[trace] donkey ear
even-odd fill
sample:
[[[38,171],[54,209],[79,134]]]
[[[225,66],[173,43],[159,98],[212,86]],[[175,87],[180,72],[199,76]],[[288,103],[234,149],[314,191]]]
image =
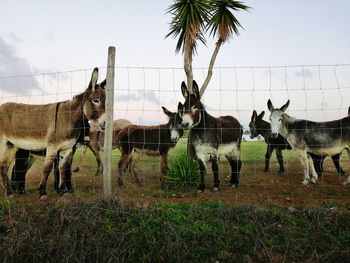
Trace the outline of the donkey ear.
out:
[[[182,94],[185,99],[187,99],[189,95],[189,91],[188,91],[186,83],[183,81],[181,85],[181,88]]]
[[[281,107],[280,110],[283,112],[285,112],[289,105],[290,101],[289,99],[286,104]]]
[[[259,119],[263,119],[265,112],[266,111],[262,111],[257,117]]]
[[[183,107],[183,106],[180,101],[178,104],[178,112],[182,111]]]
[[[172,114],[173,115],[174,114],[163,106],[162,107],[163,111],[169,118]]]
[[[255,122],[257,115],[256,109],[255,111],[254,109],[251,117],[251,121],[254,122]]]
[[[91,78],[88,88],[88,89],[93,91],[95,90],[95,86],[96,86],[99,74],[98,68],[97,67],[93,70]]]
[[[105,89],[106,83],[106,79],[100,83],[100,87],[103,89]]]
[[[193,84],[192,89],[193,89],[193,93],[196,97],[196,98],[200,99],[200,95],[199,88],[195,80],[193,80]]]
[[[274,108],[270,99],[269,99],[267,103],[268,108],[270,112],[274,111]]]

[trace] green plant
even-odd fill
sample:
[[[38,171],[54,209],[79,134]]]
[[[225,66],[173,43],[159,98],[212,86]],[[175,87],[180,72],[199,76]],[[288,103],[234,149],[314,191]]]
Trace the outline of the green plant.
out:
[[[194,160],[188,157],[185,152],[181,152],[178,157],[172,160],[169,169],[168,174],[165,179],[167,184],[170,188],[183,188],[189,186],[193,186],[197,187],[199,179],[199,168],[198,163]]]

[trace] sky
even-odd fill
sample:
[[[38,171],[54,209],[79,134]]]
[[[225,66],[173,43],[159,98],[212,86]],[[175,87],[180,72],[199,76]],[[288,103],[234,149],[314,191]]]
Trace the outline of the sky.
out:
[[[2,0],[0,12],[0,103],[11,101],[30,103],[47,103],[69,98],[85,89],[91,73],[91,69],[98,65],[101,69],[101,80],[104,75],[103,67],[107,65],[107,46],[116,47],[115,114],[115,118],[128,118],[135,122],[146,123],[165,121],[160,105],[174,111],[179,101],[183,101],[180,90],[181,81],[185,79],[182,53],[175,54],[176,40],[165,37],[169,30],[170,15],[165,10],[172,4],[173,0],[93,1],[82,1]],[[240,12],[236,14],[244,29],[223,46],[219,53],[213,78],[203,98],[208,110],[213,115],[230,114],[235,116],[243,123],[249,122],[252,109],[266,110],[266,100],[271,97],[276,107],[283,105],[287,99],[291,100],[290,113],[302,118],[325,120],[342,117],[350,104],[346,100],[350,95],[350,36],[348,29],[350,22],[350,1],[346,0],[285,0],[243,1],[252,8],[249,12]],[[203,82],[216,40],[207,35],[207,45],[198,44],[198,54],[194,57],[195,77],[198,83]]]

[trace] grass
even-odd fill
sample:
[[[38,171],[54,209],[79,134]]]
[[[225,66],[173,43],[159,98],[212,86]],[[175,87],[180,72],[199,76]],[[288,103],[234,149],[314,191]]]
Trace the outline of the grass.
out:
[[[186,151],[182,151],[177,157],[172,159],[169,168],[168,174],[165,179],[170,188],[174,189],[183,188],[187,188],[188,186],[195,187],[199,186],[199,167],[198,162],[188,157]]]
[[[271,205],[264,208],[248,205],[225,205],[221,203],[186,204],[163,203],[144,209],[136,209],[116,201],[112,202],[95,201],[95,202],[58,203],[49,205],[12,204],[0,202],[0,259],[7,262],[76,262],[80,261],[93,262],[210,262],[299,262],[303,261],[316,262],[344,262],[350,258],[350,231],[348,224],[350,217],[350,211],[326,207],[314,208],[301,207],[292,209]],[[9,225],[9,210],[16,221]]]

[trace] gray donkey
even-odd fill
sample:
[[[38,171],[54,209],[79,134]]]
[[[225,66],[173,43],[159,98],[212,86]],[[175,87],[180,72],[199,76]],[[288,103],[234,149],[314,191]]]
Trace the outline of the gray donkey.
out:
[[[98,75],[98,68],[94,68],[88,88],[82,93],[73,97],[73,99],[61,102],[42,105],[34,105],[15,103],[5,103],[0,106],[0,172],[7,197],[12,197],[13,193],[7,175],[10,164],[14,162],[16,153],[19,148],[27,150],[39,151],[46,150],[46,154],[42,172],[42,176],[39,191],[41,199],[46,199],[46,185],[48,177],[53,167],[54,159],[59,151],[60,161],[59,167],[60,173],[60,178],[59,187],[63,186],[63,178],[65,164],[69,159],[72,153],[72,149],[80,134],[80,128],[83,126],[84,118],[87,119],[92,130],[100,129],[104,125],[105,105],[105,90],[106,80],[97,85]]]
[[[315,170],[311,156],[307,153],[315,154],[321,156],[333,156],[340,153],[344,150],[350,148],[350,116],[338,120],[323,122],[315,122],[307,120],[296,119],[286,114],[285,112],[289,105],[289,101],[279,109],[275,109],[272,104],[271,100],[268,100],[268,108],[271,113],[270,118],[271,132],[271,136],[277,137],[279,133],[286,139],[293,149],[295,149],[299,156],[302,165],[304,169],[304,179],[302,184],[307,185],[311,182],[316,183],[318,176]],[[350,175],[345,183],[343,184],[346,185],[350,183]],[[312,177],[310,181],[309,173],[311,169]]]

